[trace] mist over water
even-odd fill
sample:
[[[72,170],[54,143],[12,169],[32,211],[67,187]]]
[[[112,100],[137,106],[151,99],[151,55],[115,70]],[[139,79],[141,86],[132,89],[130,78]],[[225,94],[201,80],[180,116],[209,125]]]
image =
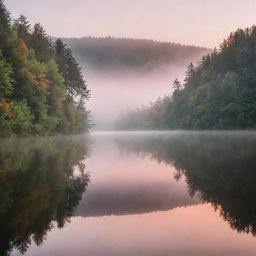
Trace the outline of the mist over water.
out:
[[[113,123],[120,113],[129,109],[133,109],[153,102],[159,97],[171,94],[172,90],[171,83],[176,78],[183,80],[186,69],[186,65],[178,65],[176,66],[172,65],[170,66],[160,67],[158,69],[143,71],[135,70],[137,69],[119,72],[118,70],[106,70],[100,71],[84,68],[85,77],[91,91],[91,98],[88,104],[88,107],[91,111],[93,122],[97,125],[93,128],[96,130],[113,130]]]
[[[88,103],[88,109],[91,110],[92,119],[96,130],[113,130],[113,121],[117,119],[118,115],[125,111],[146,105],[157,100],[157,98],[172,94],[172,82],[177,78],[182,81],[185,75],[187,67],[190,63],[196,64],[204,55],[210,53],[211,49],[201,47],[185,45],[169,42],[162,42],[150,40],[108,37],[103,38],[89,37],[83,37],[81,38],[62,38],[63,42],[68,45],[72,51],[83,71],[84,77],[91,92],[91,97]]]

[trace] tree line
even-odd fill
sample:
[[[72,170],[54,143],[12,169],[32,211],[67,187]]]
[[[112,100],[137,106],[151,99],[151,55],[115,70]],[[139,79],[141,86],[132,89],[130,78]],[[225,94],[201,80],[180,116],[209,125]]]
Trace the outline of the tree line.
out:
[[[54,42],[51,41],[43,27],[38,22],[32,27],[26,17],[22,15],[18,19],[12,20],[9,13],[4,4],[3,0],[0,0],[0,136],[8,136],[15,135],[24,136],[29,134],[42,135],[65,133],[75,133],[87,131],[90,125],[89,114],[84,103],[89,99],[89,91],[85,83],[81,70],[70,49],[59,39]]]
[[[116,123],[116,129],[142,129],[144,130],[157,129],[254,129],[256,126],[256,26],[244,30],[239,29],[235,32],[231,33],[228,39],[224,40],[219,49],[203,57],[198,65],[189,64],[183,84],[176,79],[173,83],[172,88],[172,94],[159,99],[155,102],[137,109],[128,111],[120,115]]]
[[[211,49],[200,47],[183,45],[167,42],[161,42],[143,39],[117,38],[113,37],[109,37],[97,38],[93,37],[73,38],[62,38],[62,40],[70,46],[79,62],[85,64],[89,68],[97,70],[98,72],[103,71],[113,71],[117,72],[130,70],[137,71],[149,71],[170,65],[181,66],[186,66],[189,62],[198,60],[205,54],[209,53]]]

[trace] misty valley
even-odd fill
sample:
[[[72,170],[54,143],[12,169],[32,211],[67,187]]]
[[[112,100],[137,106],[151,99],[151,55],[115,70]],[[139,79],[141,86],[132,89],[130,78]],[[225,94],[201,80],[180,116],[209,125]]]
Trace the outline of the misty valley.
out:
[[[125,255],[129,256],[142,255],[252,255],[256,248],[254,236],[256,232],[255,197],[255,164],[256,132],[178,132],[97,132],[87,135],[47,138],[8,139],[1,141],[0,158],[0,197],[1,201],[0,216],[0,255],[62,255]]]
[[[202,56],[211,52],[211,49],[201,47],[189,46],[172,43],[149,40],[110,37],[102,38],[85,37],[83,38],[62,38],[63,42],[67,44],[72,50],[75,57],[81,65],[84,74],[88,84],[94,85],[91,88],[91,97],[88,103],[88,107],[91,112],[92,120],[95,125],[93,130],[111,130],[116,129],[115,122],[120,115],[130,109],[136,108],[154,101],[160,96],[165,95],[169,95],[172,89],[171,82],[176,78],[183,79],[188,63],[192,62],[196,63]]]
[[[61,0],[57,1],[9,0],[0,0],[0,256],[234,256],[256,256],[256,37],[255,15],[256,11],[256,1],[248,0],[241,1],[229,0],[216,1],[206,0],[121,0]]]

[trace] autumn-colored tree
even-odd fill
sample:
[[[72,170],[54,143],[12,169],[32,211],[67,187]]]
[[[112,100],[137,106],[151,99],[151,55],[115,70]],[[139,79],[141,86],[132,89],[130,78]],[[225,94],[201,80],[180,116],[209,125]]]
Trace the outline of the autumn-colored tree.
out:
[[[89,96],[89,92],[85,84],[80,67],[72,55],[72,53],[66,46],[62,45],[63,51],[59,50],[61,47],[54,46],[43,27],[38,22],[32,28],[26,17],[22,15],[12,23],[9,13],[5,7],[2,0],[0,0],[0,136],[39,134],[42,135],[46,134],[71,133],[87,131],[89,126],[89,119],[88,112],[85,107],[85,102]]]
[[[19,55],[23,58],[27,58],[29,54],[29,51],[25,43],[22,39],[18,38],[17,41],[17,45],[16,50]]]

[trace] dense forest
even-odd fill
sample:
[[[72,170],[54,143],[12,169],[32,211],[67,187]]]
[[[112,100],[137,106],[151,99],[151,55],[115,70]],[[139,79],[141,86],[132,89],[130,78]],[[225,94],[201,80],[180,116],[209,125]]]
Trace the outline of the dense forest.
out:
[[[17,20],[12,20],[9,13],[2,0],[0,0],[0,136],[8,136],[15,135],[24,136],[30,134],[40,135],[64,133],[73,133],[86,131],[89,126],[88,112],[85,107],[85,103],[89,96],[89,91],[83,79],[81,70],[71,51],[61,40],[57,40],[53,44],[47,35],[43,27],[38,23],[32,27],[25,17],[21,16]]]
[[[232,33],[220,46],[219,50],[216,49],[211,53],[203,57],[198,65],[190,64],[187,70],[186,77],[183,83],[177,80],[173,82],[172,88],[173,94],[165,97],[161,98],[147,106],[144,106],[135,110],[130,110],[122,114],[116,122],[116,129],[140,129],[144,130],[157,129],[250,129],[256,128],[256,26],[244,30],[240,29]]]
[[[81,38],[61,38],[72,50],[79,63],[84,64],[88,68],[98,70],[96,72],[114,70],[114,72],[131,70],[142,71],[147,71],[164,66],[170,65],[181,66],[186,66],[187,63],[196,61],[206,54],[210,52],[210,49],[193,46],[188,46],[166,42],[159,42],[151,40],[139,39],[120,38],[108,37],[104,38],[85,37]]]

